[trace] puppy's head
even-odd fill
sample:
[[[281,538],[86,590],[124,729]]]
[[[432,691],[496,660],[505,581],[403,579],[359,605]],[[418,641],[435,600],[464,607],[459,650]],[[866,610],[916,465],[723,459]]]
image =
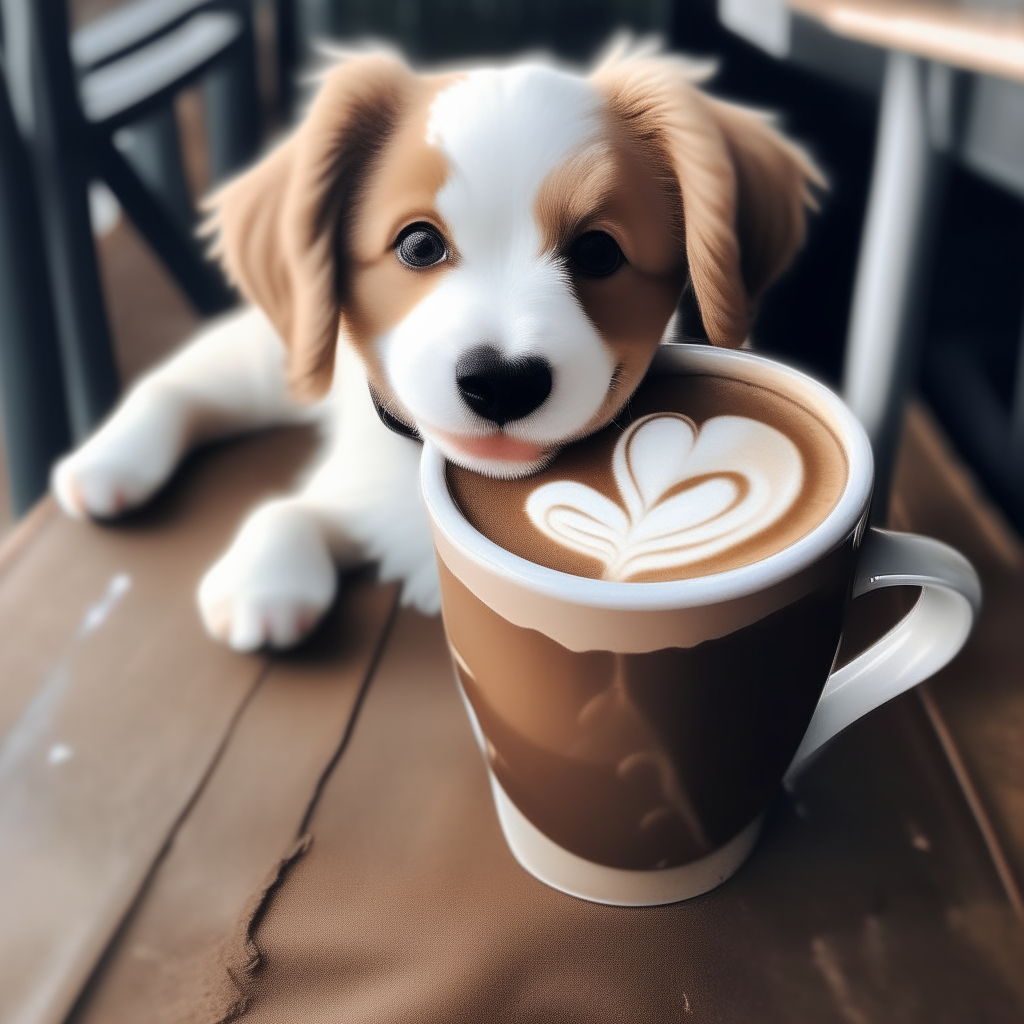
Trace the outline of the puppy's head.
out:
[[[349,58],[329,71],[306,119],[288,141],[213,197],[211,226],[218,234],[216,250],[238,288],[267,314],[289,346],[289,378],[298,396],[318,397],[330,386],[336,343],[352,344],[362,358],[375,404],[385,422],[432,439],[452,461],[491,475],[518,476],[537,470],[563,444],[595,431],[615,416],[643,376],[682,298],[696,308],[711,343],[736,347],[746,338],[762,290],[785,268],[802,241],[809,182],[819,180],[810,162],[756,114],[712,99],[698,91],[693,67],[672,57],[617,53],[586,79],[538,63],[436,76],[417,76],[396,58],[380,54]]]

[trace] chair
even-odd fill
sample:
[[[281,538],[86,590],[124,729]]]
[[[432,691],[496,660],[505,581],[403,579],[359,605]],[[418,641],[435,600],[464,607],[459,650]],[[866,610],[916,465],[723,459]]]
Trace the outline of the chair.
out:
[[[254,58],[252,4],[247,0],[135,0],[90,21],[71,36],[71,56],[80,77],[83,104],[90,117],[89,103],[100,101],[99,117],[106,115],[106,102],[97,93],[113,98],[115,104],[126,102],[117,94],[138,88],[135,81],[141,67],[157,59],[165,61],[181,85],[202,73],[207,125],[207,142],[212,180],[216,182],[247,163],[256,154],[260,139],[259,111]],[[135,136],[153,135],[155,143],[143,143],[143,161],[151,165],[146,169],[158,184],[182,191],[183,182],[160,179],[180,166],[170,99],[166,96],[154,113],[133,124]],[[161,51],[153,51],[152,46],[163,39]],[[231,13],[241,20],[232,25]],[[152,87],[142,83],[143,94]],[[117,61],[117,71],[109,67]]]
[[[252,27],[248,5],[239,0],[217,4],[187,0],[137,0],[69,39],[66,0],[3,0],[8,74],[12,103],[22,133],[30,142],[40,197],[72,431],[76,441],[85,437],[114,402],[119,390],[89,219],[86,187],[93,176],[107,182],[130,218],[201,314],[214,314],[235,301],[216,268],[207,262],[191,232],[191,218],[182,201],[183,187],[169,103],[178,90],[210,73],[212,131],[224,140],[214,154],[215,172],[224,173],[255,152],[258,136],[254,83],[245,106],[243,80],[253,82]],[[142,121],[144,145],[127,160],[113,140],[119,129]]]
[[[64,399],[62,374],[36,195],[30,161],[17,128],[0,64],[0,274],[0,401],[12,506],[15,517],[25,512],[46,489],[49,465],[68,446],[70,438]]]
[[[276,54],[278,117],[282,124],[291,124],[296,100],[296,72],[304,57],[299,20],[298,0],[274,0],[274,10]]]

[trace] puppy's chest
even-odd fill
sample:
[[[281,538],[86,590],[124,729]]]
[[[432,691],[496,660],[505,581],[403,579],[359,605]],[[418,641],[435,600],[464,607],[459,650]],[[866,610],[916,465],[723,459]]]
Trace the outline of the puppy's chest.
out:
[[[383,503],[390,501],[404,501],[415,495],[418,505],[418,470],[422,446],[420,442],[388,429],[382,422],[374,407],[364,373],[358,359],[348,354],[339,361],[340,384],[333,389],[325,408],[325,438],[315,475],[318,483],[340,497],[356,495]]]

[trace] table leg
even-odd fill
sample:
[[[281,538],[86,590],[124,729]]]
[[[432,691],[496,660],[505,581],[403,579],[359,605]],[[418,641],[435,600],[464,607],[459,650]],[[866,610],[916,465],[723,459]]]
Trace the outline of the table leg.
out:
[[[888,55],[877,138],[873,175],[858,264],[847,342],[842,395],[868,431],[876,459],[876,484],[873,520],[885,519],[895,448],[898,442],[906,393],[916,379],[923,322],[922,294],[930,266],[929,256],[936,222],[935,209],[941,197],[945,158],[934,142],[948,142],[951,101],[950,90],[939,87],[950,70],[930,65],[908,54],[892,52]],[[941,130],[936,140],[936,120]]]

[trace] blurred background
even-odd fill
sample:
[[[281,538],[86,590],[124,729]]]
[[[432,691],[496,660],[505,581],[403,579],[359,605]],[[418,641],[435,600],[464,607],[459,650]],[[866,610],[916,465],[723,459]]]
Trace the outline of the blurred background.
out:
[[[1009,72],[980,58],[913,52],[924,128],[896,124],[889,150],[909,200],[889,181],[876,148],[882,109],[902,103],[892,47],[828,20],[829,2],[805,0],[789,9],[776,0],[137,0],[3,0],[7,124],[3,136],[0,221],[0,386],[6,459],[0,482],[0,530],[39,498],[51,459],[86,434],[127,384],[233,298],[202,261],[193,237],[198,199],[217,181],[244,166],[289,125],[302,105],[300,78],[318,40],[389,40],[419,65],[540,49],[585,66],[619,27],[661,37],[669,49],[717,59],[713,93],[776,112],[781,126],[811,152],[830,180],[804,252],[764,302],[754,333],[756,347],[804,367],[845,392],[857,412],[866,386],[885,407],[866,413],[884,479],[894,457],[906,396],[922,395],[987,491],[1019,529],[1024,523],[1024,372],[1020,364],[1024,246],[1024,68]],[[873,250],[864,230],[871,199],[887,189],[896,206]],[[1022,31],[1016,4],[995,1],[983,6],[996,35]],[[857,262],[871,257],[889,283],[889,294],[872,293]],[[883,337],[881,352],[854,340],[858,286],[862,336]],[[935,13],[958,5],[923,2],[888,6]],[[914,130],[924,134],[920,146],[906,145]]]
[[[357,924],[398,943],[379,956],[367,946],[336,976],[362,1000],[363,966],[380,961],[388,992],[439,979],[431,901],[416,872],[392,891],[396,821],[348,802],[370,770],[365,750],[390,759],[431,680],[449,679],[439,625],[392,613],[394,592],[350,576],[324,630],[294,654],[252,660],[205,641],[194,608],[195,584],[254,499],[284,489],[314,442],[308,433],[280,431],[215,447],[195,459],[160,499],[112,528],[72,523],[40,501],[53,459],[84,439],[137,377],[236,299],[195,240],[201,197],[273,144],[300,114],[316,41],[388,40],[420,65],[541,50],[585,67],[618,28],[659,36],[667,49],[717,60],[713,94],[765,110],[818,161],[828,179],[803,252],[764,301],[752,335],[756,349],[805,368],[839,390],[869,431],[878,467],[874,521],[945,540],[967,555],[983,578],[984,610],[963,652],[940,674],[874,713],[836,742],[796,795],[771,811],[771,837],[721,913],[695,903],[699,942],[664,946],[667,998],[692,1019],[1020,1022],[1024,1005],[1024,544],[1024,0],[0,0],[0,738],[29,722],[0,753],[0,800],[9,852],[0,890],[0,963],[26,994],[65,1001],[47,1022],[168,1020],[206,985],[204,971],[231,935],[244,936],[249,967],[265,905],[250,902],[301,831],[318,832],[311,853],[342,886],[350,836],[375,833],[350,864],[377,854],[388,896]],[[498,957],[494,998],[592,986],[599,997],[637,985],[586,944],[557,984]],[[468,928],[447,889],[435,918],[484,955],[500,948],[501,915],[535,935],[516,898],[481,899]],[[893,587],[853,602],[840,658],[863,647],[902,615],[913,596]],[[449,776],[413,742],[408,763],[447,788]],[[3,894],[40,907],[38,928],[4,911]],[[461,798],[449,787],[423,813],[447,823]],[[365,746],[344,754],[356,714],[368,715]],[[85,636],[100,621],[131,578],[131,596],[99,634]],[[449,736],[431,709],[423,735]],[[409,844],[418,868],[432,839]],[[281,972],[294,985],[295,941]],[[710,986],[702,1008],[690,977]],[[311,888],[303,907],[322,906]]]

